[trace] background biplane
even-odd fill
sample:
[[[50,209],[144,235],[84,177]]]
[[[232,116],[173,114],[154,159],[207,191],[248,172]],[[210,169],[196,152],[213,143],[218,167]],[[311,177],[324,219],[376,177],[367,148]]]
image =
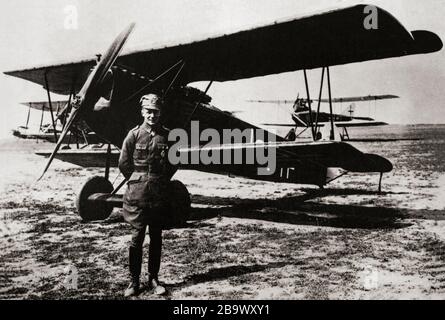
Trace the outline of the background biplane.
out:
[[[24,126],[19,126],[13,130],[13,135],[20,138],[29,139],[35,139],[46,140],[54,142],[58,141],[57,140],[57,133],[61,134],[62,129],[57,127],[56,122],[54,118],[54,112],[56,113],[56,117],[61,109],[66,105],[67,101],[52,101],[51,105],[46,101],[41,101],[37,102],[24,102],[20,104],[28,107],[26,122]],[[37,110],[41,111],[40,122],[38,128],[33,128],[29,126],[30,118],[32,110]],[[49,112],[51,114],[52,124],[43,124],[45,112]],[[54,106],[55,110],[51,107]]]
[[[336,104],[351,103],[347,109],[340,114],[324,112],[320,111],[321,103],[330,103],[329,99],[311,99],[310,103],[318,102],[318,106],[316,110],[312,110],[309,106],[309,100],[298,97],[294,100],[248,100],[248,102],[255,103],[262,103],[279,105],[287,105],[292,104],[292,108],[291,117],[295,124],[275,123],[264,123],[265,126],[280,127],[293,127],[287,136],[287,140],[294,140],[300,136],[308,129],[313,127],[316,132],[316,140],[321,140],[323,136],[320,129],[325,126],[331,124],[331,115],[333,124],[344,131],[339,134],[342,141],[349,140],[350,138],[347,128],[356,127],[366,127],[387,125],[387,122],[377,121],[370,117],[360,117],[354,115],[356,107],[355,102],[375,101],[400,98],[394,95],[373,95],[354,97],[348,97],[332,98],[331,103]],[[298,132],[298,128],[304,128]]]
[[[28,139],[43,140],[55,143],[58,141],[58,137],[62,134],[63,129],[66,122],[67,114],[67,109],[66,107],[69,102],[68,100],[60,100],[56,101],[44,101],[24,102],[20,104],[28,107],[27,118],[24,126],[19,126],[12,131],[13,135],[19,138]],[[82,121],[71,127],[69,135],[65,136],[63,143],[68,145],[72,143],[77,145],[79,149],[79,143],[81,142],[86,145],[92,143],[99,143],[100,141],[94,132],[91,131],[86,124]],[[41,111],[40,122],[38,128],[32,127],[29,126],[30,122],[31,111],[32,109]],[[43,124],[45,112],[51,114],[51,123]]]
[[[299,70],[322,68],[327,71],[329,92],[331,98],[329,67],[343,64],[434,52],[442,48],[442,42],[436,34],[426,31],[408,31],[388,12],[378,8],[379,28],[367,30],[363,25],[365,5],[358,5],[310,16],[295,18],[236,33],[182,43],[156,46],[118,56],[134,25],[130,25],[116,39],[98,63],[93,59],[6,72],[5,74],[38,83],[53,93],[69,95],[71,111],[65,127],[44,171],[46,172],[54,157],[63,157],[64,151],[58,152],[64,137],[76,121],[83,119],[92,130],[109,144],[106,160],[105,177],[92,177],[84,186],[77,199],[78,210],[84,220],[104,219],[110,214],[113,207],[122,205],[122,197],[115,194],[123,185],[124,181],[115,188],[108,180],[109,167],[116,164],[116,152],[111,152],[111,145],[120,147],[128,131],[142,121],[138,99],[147,92],[157,92],[163,95],[167,106],[163,115],[165,124],[169,129],[180,128],[190,129],[191,120],[199,120],[201,130],[212,128],[221,131],[225,129],[256,129],[256,127],[210,105],[210,98],[207,93],[213,81],[227,81]],[[219,152],[223,150],[272,149],[276,151],[276,169],[271,175],[257,176],[257,170],[260,164],[246,165],[181,165],[180,168],[235,175],[262,180],[323,186],[328,182],[328,168],[341,168],[347,171],[384,173],[392,170],[392,164],[381,156],[362,153],[351,145],[340,142],[318,142],[302,143],[286,141],[278,136],[275,142],[249,142],[201,147],[192,145],[181,148],[179,152],[188,155],[203,152]],[[182,220],[186,218],[190,207],[189,191],[179,181],[171,181],[171,212],[177,215],[172,220]],[[186,85],[196,81],[210,81],[204,93]],[[106,99],[108,103],[97,105],[98,99]],[[75,161],[82,166],[83,155]],[[95,164],[104,165],[101,159]]]

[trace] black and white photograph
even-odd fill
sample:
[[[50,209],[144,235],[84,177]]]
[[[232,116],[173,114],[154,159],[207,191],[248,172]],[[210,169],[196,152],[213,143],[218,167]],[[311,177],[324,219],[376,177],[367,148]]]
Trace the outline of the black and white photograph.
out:
[[[0,1],[0,75],[0,300],[131,300],[176,303],[168,310],[169,318],[178,315],[270,315],[273,310],[267,301],[348,300],[445,300],[445,78],[445,0],[352,0],[37,0]],[[213,307],[199,306],[200,301],[221,301]]]

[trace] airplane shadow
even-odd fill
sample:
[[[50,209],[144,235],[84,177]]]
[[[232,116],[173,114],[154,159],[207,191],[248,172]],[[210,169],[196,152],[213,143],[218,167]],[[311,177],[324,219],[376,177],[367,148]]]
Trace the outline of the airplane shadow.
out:
[[[233,277],[237,277],[253,273],[264,271],[270,269],[281,268],[286,266],[290,264],[303,264],[303,262],[296,262],[289,261],[285,262],[275,262],[262,265],[254,264],[256,265],[237,265],[218,268],[213,268],[204,273],[199,274],[195,274],[187,276],[183,281],[179,282],[166,284],[167,291],[176,290],[191,286],[200,283],[202,283],[223,280]]]
[[[328,196],[371,195],[378,195],[376,191],[349,189],[309,189],[301,189],[306,193],[295,196],[287,196],[276,199],[242,199],[235,197],[224,197],[192,195],[192,204],[209,206],[207,207],[192,207],[191,218],[188,223],[180,226],[174,226],[167,228],[196,228],[208,225],[205,220],[223,216],[235,218],[252,219],[298,225],[307,225],[344,228],[369,229],[395,229],[407,227],[413,224],[403,221],[407,216],[405,210],[394,208],[379,207],[373,206],[319,203],[311,200]],[[120,223],[124,222],[121,212],[115,212],[107,220],[95,222],[109,224]],[[400,194],[405,193],[382,192],[381,195]]]
[[[220,216],[262,220],[267,221],[299,225],[307,225],[346,228],[371,229],[394,229],[407,227],[413,224],[402,221],[406,216],[401,210],[393,208],[352,205],[329,204],[313,202],[308,200],[333,195],[351,195],[355,194],[366,195],[375,195],[376,192],[351,189],[336,190],[332,189],[316,190],[310,189],[304,194],[296,196],[288,196],[277,199],[249,199],[214,197],[209,197],[198,195],[192,195],[192,203],[202,205],[217,206],[208,208],[193,208],[191,217],[196,227],[201,227],[205,224],[204,220]]]

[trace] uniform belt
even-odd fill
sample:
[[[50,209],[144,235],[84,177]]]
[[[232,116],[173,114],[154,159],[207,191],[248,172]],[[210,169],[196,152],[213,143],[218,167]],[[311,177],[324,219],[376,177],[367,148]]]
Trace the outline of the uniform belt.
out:
[[[137,172],[149,173],[156,174],[161,174],[161,172],[159,172],[159,167],[155,166],[148,165],[146,166],[135,166],[134,171]]]

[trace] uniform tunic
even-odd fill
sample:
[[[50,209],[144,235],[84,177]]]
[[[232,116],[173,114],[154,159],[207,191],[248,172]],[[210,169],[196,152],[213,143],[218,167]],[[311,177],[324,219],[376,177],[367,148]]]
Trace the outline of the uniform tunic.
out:
[[[123,211],[124,219],[133,226],[138,229],[145,227],[148,224],[162,225],[165,220],[165,212],[168,208],[168,184],[174,170],[168,161],[168,130],[160,126],[151,127],[144,123],[130,131],[124,141],[119,161],[119,168],[124,175],[128,180],[127,185],[127,189],[124,196]]]

